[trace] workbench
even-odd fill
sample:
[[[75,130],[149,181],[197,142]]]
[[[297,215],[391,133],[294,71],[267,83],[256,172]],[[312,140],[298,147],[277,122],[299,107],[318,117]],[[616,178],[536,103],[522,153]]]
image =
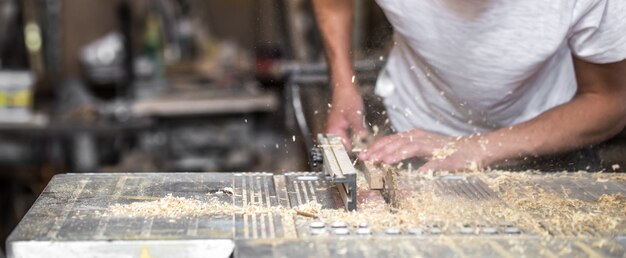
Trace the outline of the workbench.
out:
[[[608,235],[603,232],[550,238],[548,242],[535,232],[512,230],[512,225],[490,225],[492,232],[479,230],[469,234],[454,228],[441,230],[434,227],[396,231],[372,231],[361,235],[361,226],[320,224],[314,219],[301,216],[283,216],[274,213],[246,215],[215,215],[173,219],[156,217],[122,218],[103,216],[111,205],[156,200],[170,194],[202,201],[217,196],[220,200],[239,206],[251,205],[293,207],[313,201],[320,203],[325,209],[344,209],[336,189],[323,174],[318,172],[294,172],[281,175],[266,173],[168,173],[64,174],[55,176],[7,241],[8,258],[39,257],[228,257],[232,254],[236,257],[418,257],[424,256],[449,257],[557,257],[563,249],[569,250],[568,257],[624,257],[626,245],[626,227],[622,224],[618,235]],[[571,188],[576,198],[593,198],[602,194],[626,193],[626,181],[597,181],[590,177],[575,176],[537,182],[548,188]],[[491,198],[480,180],[454,175],[434,179],[452,193],[469,198]],[[232,188],[232,194],[215,195],[211,193]],[[604,239],[602,245],[595,244],[600,239]],[[327,233],[319,234],[320,229]]]

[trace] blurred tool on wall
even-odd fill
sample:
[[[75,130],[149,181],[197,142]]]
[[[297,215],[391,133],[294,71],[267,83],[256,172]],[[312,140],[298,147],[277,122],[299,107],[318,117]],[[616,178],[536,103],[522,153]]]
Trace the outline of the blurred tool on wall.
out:
[[[33,91],[34,77],[32,73],[28,71],[12,71],[4,70],[0,72],[0,123],[5,123],[26,122],[31,120],[33,115],[32,108]]]

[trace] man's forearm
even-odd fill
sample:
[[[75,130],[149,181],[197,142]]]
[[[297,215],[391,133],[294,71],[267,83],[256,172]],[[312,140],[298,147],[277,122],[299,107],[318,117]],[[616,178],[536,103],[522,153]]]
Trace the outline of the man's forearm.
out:
[[[488,164],[510,158],[529,156],[537,156],[568,151],[598,143],[618,134],[626,125],[626,61],[609,64],[593,64],[574,58],[578,84],[578,91],[576,95],[570,102],[554,108],[527,122],[508,128],[501,129],[486,135],[481,142],[487,155],[484,163]]]
[[[312,1],[323,40],[328,64],[332,88],[332,103],[329,103],[330,108],[327,120],[326,132],[339,135],[343,140],[344,145],[349,149],[351,144],[350,138],[350,134],[357,135],[364,135],[367,131],[364,125],[362,112],[363,108],[363,101],[353,78],[354,72],[352,66],[352,55],[351,50],[354,0],[314,0]]]
[[[489,164],[507,159],[513,159],[523,157],[553,154],[588,146],[605,140],[619,133],[624,127],[624,104],[616,102],[614,97],[595,96],[586,94],[578,97],[568,103],[553,109],[527,122],[508,128],[498,130],[479,138],[479,142],[485,149],[484,163]]]
[[[353,74],[351,53],[354,0],[313,0],[312,2],[323,39],[327,61],[329,65],[330,75],[334,82],[333,89],[346,86],[350,81]]]

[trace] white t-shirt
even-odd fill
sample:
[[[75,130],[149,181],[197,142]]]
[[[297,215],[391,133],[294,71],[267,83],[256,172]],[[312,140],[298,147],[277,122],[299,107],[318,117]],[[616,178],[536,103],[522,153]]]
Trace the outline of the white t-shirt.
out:
[[[377,93],[383,97],[393,126],[398,132],[419,128],[438,133],[455,136],[488,131],[517,124],[532,119],[547,110],[569,101],[574,96],[577,86],[571,55],[593,63],[610,63],[626,59],[626,0],[377,0],[394,28],[395,45],[387,60],[387,64],[377,83]]]

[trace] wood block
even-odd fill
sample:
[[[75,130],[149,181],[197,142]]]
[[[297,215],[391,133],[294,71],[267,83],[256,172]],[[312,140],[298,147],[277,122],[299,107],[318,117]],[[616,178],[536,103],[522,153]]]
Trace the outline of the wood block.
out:
[[[370,162],[365,162],[361,161],[360,164],[361,169],[370,187],[370,189],[383,189],[383,178],[385,173],[383,168],[375,165]]]

